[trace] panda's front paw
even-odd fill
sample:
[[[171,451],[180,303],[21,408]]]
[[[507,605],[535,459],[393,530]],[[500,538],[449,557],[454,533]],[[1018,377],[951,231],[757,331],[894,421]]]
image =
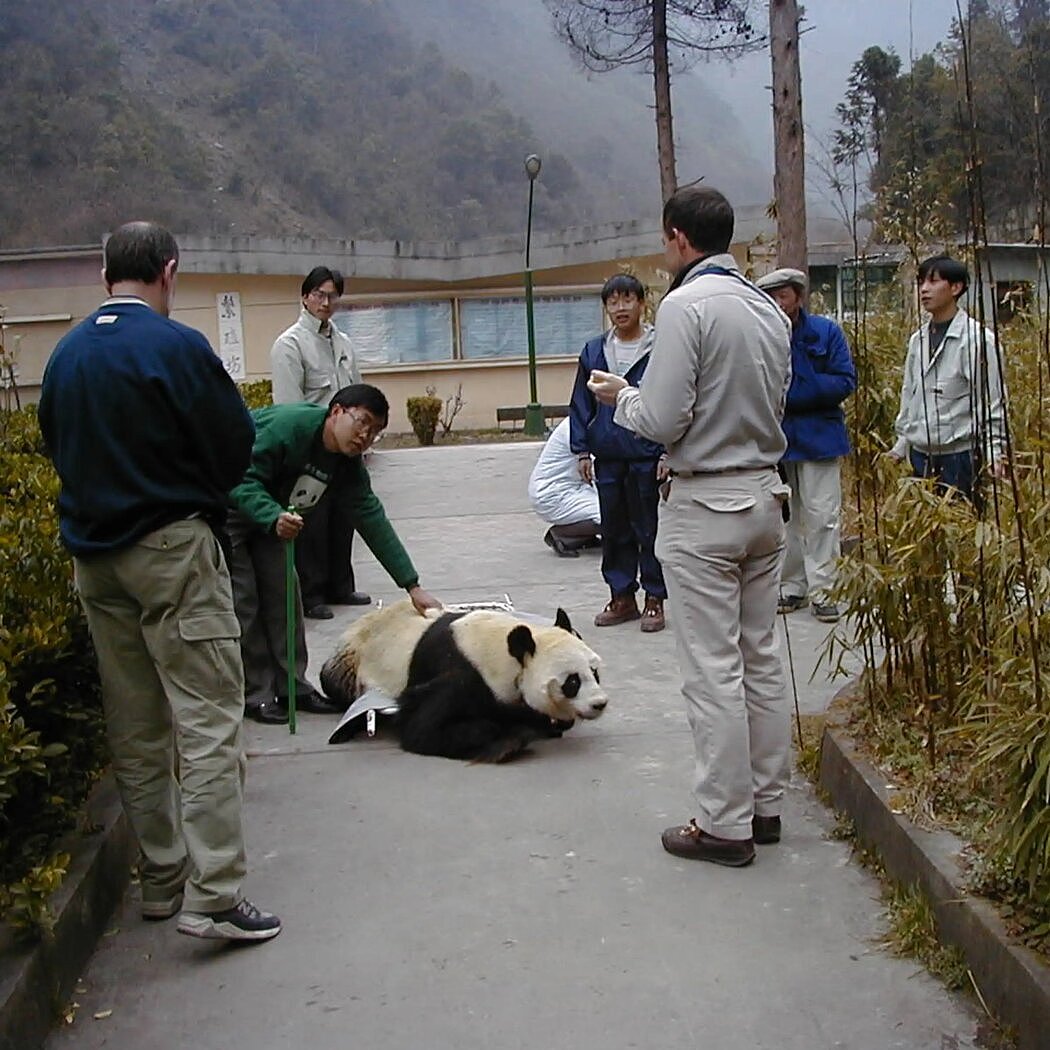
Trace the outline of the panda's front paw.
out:
[[[551,719],[549,724],[548,733],[550,737],[555,738],[561,737],[564,732],[572,728],[574,724],[574,720],[569,720]]]

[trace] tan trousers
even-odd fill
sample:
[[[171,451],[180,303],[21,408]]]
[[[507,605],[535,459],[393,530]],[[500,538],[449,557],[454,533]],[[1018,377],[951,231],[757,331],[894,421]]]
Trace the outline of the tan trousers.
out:
[[[787,544],[780,589],[785,596],[810,597],[814,603],[826,603],[836,582],[837,562],[841,552],[840,541],[841,488],[839,459],[818,461],[793,461],[784,463],[786,479],[792,490],[790,500],[791,518],[787,528]]]
[[[779,577],[785,544],[781,505],[789,491],[772,469],[745,473],[674,478],[667,501],[661,503],[656,551],[664,570],[683,681],[682,691],[693,733],[696,759],[694,792],[699,808],[697,823],[707,833],[732,840],[750,839],[752,815],[778,816],[789,769],[790,729],[786,683],[775,630]]]
[[[166,900],[185,885],[185,909],[212,913],[236,904],[246,867],[242,820],[244,761],[242,741],[243,679],[229,574],[217,542],[205,521],[190,518],[161,528],[123,551],[75,560],[76,582],[97,654],[113,768],[124,807],[140,846],[143,899]]]

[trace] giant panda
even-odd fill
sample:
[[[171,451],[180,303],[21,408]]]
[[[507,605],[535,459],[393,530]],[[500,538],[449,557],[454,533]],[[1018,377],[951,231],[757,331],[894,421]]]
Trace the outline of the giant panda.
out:
[[[533,624],[511,614],[489,610],[419,614],[407,600],[364,615],[350,627],[321,671],[321,685],[329,699],[348,704],[367,689],[378,689],[398,701],[396,725],[402,749],[416,753],[483,762],[501,762],[516,756],[535,739],[559,736],[578,719],[597,719],[608,703],[599,679],[600,658],[578,637],[564,611],[559,609],[553,626]]]

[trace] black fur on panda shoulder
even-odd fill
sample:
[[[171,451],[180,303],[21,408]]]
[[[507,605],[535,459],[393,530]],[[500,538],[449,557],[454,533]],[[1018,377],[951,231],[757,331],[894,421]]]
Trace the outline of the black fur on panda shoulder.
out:
[[[485,762],[501,762],[521,752],[534,740],[560,736],[565,726],[524,704],[509,704],[498,701],[482,676],[457,648],[451,625],[465,613],[447,613],[438,618],[422,636],[410,660],[408,685],[399,699],[398,727],[402,749],[416,753]],[[536,651],[530,628],[522,624],[508,634],[508,652],[520,662]]]

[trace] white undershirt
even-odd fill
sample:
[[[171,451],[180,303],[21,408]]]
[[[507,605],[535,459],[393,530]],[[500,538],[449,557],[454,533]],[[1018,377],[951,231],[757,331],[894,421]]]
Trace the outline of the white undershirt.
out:
[[[611,332],[606,342],[606,355],[609,366],[617,375],[622,377],[639,358],[645,341],[645,335],[644,330],[637,340],[625,341],[620,339],[615,331]]]

